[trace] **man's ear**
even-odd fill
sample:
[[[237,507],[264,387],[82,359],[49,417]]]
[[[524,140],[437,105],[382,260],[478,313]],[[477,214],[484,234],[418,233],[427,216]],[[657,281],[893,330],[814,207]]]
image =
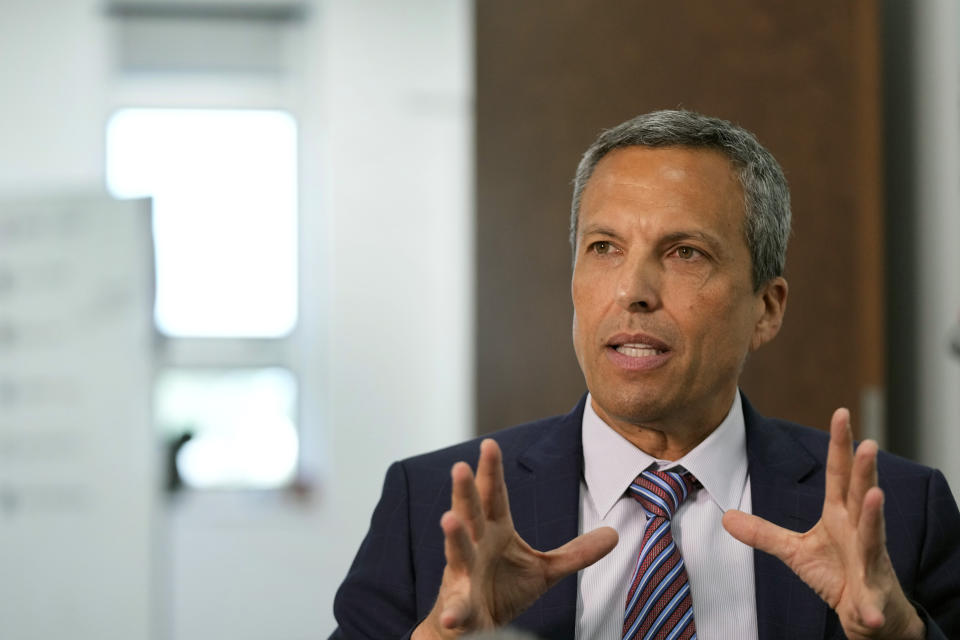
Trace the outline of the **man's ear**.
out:
[[[788,282],[782,277],[775,277],[761,286],[761,290],[757,293],[758,299],[758,317],[751,343],[751,351],[756,350],[774,338],[781,328],[788,298]]]

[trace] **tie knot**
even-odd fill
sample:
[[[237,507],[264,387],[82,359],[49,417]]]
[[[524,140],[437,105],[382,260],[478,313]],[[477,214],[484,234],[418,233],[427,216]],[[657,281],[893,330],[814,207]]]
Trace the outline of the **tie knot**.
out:
[[[673,471],[645,470],[629,486],[629,492],[651,516],[657,516],[670,519],[689,494],[699,488],[699,483],[692,474]]]

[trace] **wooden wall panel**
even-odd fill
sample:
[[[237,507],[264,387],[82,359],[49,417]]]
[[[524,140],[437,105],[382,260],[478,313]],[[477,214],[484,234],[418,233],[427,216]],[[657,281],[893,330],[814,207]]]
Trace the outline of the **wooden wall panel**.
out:
[[[641,112],[681,106],[732,120],[753,131],[782,163],[792,188],[794,225],[786,272],[791,287],[786,323],[778,339],[751,358],[741,382],[760,411],[824,427],[836,405],[858,408],[864,386],[881,386],[883,375],[881,176],[879,127],[880,107],[877,8],[873,2],[735,0],[670,2],[621,0],[593,3],[580,0],[478,0],[476,6],[477,84],[477,407],[480,432],[567,410],[585,389],[571,346],[570,257],[567,234],[571,180],[580,155],[599,132]]]

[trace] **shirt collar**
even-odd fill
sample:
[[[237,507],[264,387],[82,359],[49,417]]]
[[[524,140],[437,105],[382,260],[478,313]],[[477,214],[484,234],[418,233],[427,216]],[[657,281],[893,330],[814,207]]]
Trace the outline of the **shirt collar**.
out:
[[[591,395],[587,398],[582,424],[582,434],[584,457],[584,478],[589,496],[601,518],[605,517],[641,471],[655,464],[667,469],[681,466],[697,478],[713,502],[723,511],[739,506],[746,483],[747,465],[744,418],[739,390],[726,417],[710,435],[682,458],[674,462],[661,461],[640,450],[604,422],[593,409]]]

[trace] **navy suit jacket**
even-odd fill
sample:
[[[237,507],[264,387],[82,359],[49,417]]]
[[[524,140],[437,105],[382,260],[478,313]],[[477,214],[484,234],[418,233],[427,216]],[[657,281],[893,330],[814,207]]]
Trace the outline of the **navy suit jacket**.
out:
[[[335,600],[334,610],[339,625],[330,639],[386,639],[407,637],[434,605],[445,563],[443,534],[438,522],[451,503],[450,467],[462,459],[474,466],[479,452],[479,439],[395,463],[388,470],[381,499],[374,512],[370,529]],[[884,490],[888,553],[906,594],[916,604],[927,625],[929,638],[960,638],[960,514],[942,473],[882,452],[878,464],[880,486]],[[517,531],[534,548],[549,551],[578,535],[579,495],[583,464],[581,426],[585,398],[569,414],[521,425],[492,434],[502,451],[511,509]],[[761,416],[743,399],[753,513],[779,525],[797,531],[806,531],[819,520],[824,494],[824,469],[829,436],[823,431]],[[845,637],[834,612],[777,558],[758,551],[754,553],[758,627],[760,639],[829,639]],[[574,574],[558,583],[512,623],[545,639],[574,639],[578,580]]]

